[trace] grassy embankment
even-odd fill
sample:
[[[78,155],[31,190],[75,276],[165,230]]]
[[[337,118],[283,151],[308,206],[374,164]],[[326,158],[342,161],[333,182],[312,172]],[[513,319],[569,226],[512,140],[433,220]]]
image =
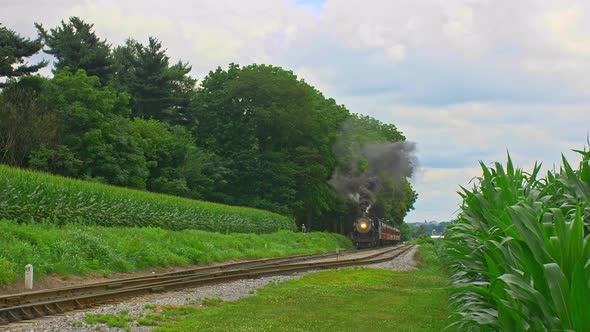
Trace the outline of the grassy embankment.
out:
[[[0,165],[0,286],[7,285],[21,279],[26,264],[34,264],[36,279],[52,273],[63,275],[82,275],[94,272],[106,274],[151,268],[205,263],[240,258],[253,258],[330,251],[340,248],[352,248],[350,242],[340,235],[315,233],[306,235],[289,232],[295,229],[294,221],[290,218],[266,211],[211,203],[93,183],[11,168]]]
[[[395,272],[377,269],[351,268],[307,274],[302,278],[268,286],[258,291],[256,295],[234,302],[220,303],[211,299],[205,299],[203,306],[167,307],[150,307],[154,310],[143,318],[135,319],[108,315],[104,317],[87,317],[86,323],[113,320],[125,321],[124,326],[137,325],[159,325],[157,331],[378,331],[439,331],[449,324],[447,304],[447,278],[432,245],[427,243],[419,249],[423,259],[421,270],[406,272]]]
[[[20,224],[3,219],[0,223],[0,285],[6,285],[19,279],[26,264],[30,263],[34,265],[37,278],[53,273],[64,275],[82,275],[94,272],[105,274],[159,267],[188,265],[223,261],[228,259],[268,257],[329,251],[339,248],[352,248],[351,242],[338,234],[318,233],[305,234],[282,231],[271,234],[222,234],[195,230],[173,231],[156,228],[121,228],[77,225],[57,226],[49,223],[33,224]]]

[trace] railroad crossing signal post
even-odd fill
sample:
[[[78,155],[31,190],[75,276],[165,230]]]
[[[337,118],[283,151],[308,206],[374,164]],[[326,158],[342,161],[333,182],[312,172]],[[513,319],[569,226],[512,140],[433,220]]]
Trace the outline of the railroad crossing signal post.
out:
[[[33,289],[33,265],[29,264],[27,264],[25,268],[25,288],[30,290]]]

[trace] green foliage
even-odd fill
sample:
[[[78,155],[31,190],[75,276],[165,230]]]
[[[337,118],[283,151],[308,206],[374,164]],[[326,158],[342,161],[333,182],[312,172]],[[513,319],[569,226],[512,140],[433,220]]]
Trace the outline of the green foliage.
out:
[[[169,57],[165,54],[166,50],[162,48],[161,42],[151,36],[147,45],[143,45],[132,39],[128,39],[124,45],[115,49],[114,54],[115,76],[112,85],[128,93],[131,97],[131,105],[134,116],[157,119],[174,124],[191,124],[187,111],[192,95],[196,81],[187,75],[191,70],[191,66],[186,63],[179,62],[173,65],[169,65]]]
[[[57,224],[76,222],[105,226],[154,227],[177,230],[186,229],[200,229],[219,232],[267,233],[283,229],[296,230],[292,220],[286,217],[265,211],[248,208],[223,205],[115,187],[15,169],[0,165],[0,218],[12,219],[25,222],[35,220],[49,219]]]
[[[137,319],[137,324],[141,326],[153,326],[157,325],[156,321],[154,319],[148,318],[144,318],[142,317]]]
[[[83,161],[77,158],[73,152],[65,145],[58,145],[49,149],[44,143],[30,152],[29,157],[28,166],[32,169],[54,174],[59,174],[72,177],[78,175],[78,174],[83,166]]]
[[[132,319],[128,316],[128,312],[123,311],[117,315],[111,314],[85,314],[84,319],[85,322],[92,325],[99,324],[104,324],[108,327],[112,327],[127,328],[129,323]]]
[[[206,297],[202,299],[202,304],[206,306],[218,306],[222,304],[223,302],[223,300],[219,298],[208,298]]]
[[[62,144],[72,151],[76,159],[81,161],[79,169],[68,170],[64,175],[71,174],[86,178],[108,183],[142,189],[146,187],[148,172],[145,157],[137,138],[132,135],[130,120],[126,118],[131,111],[126,107],[129,98],[123,93],[119,93],[108,88],[102,88],[98,78],[89,76],[81,69],[73,74],[66,69],[56,72],[52,82],[57,88],[61,96],[59,110],[59,116],[62,124],[61,129]],[[49,164],[49,170],[56,166]],[[54,151],[60,149],[59,145]]]
[[[15,281],[17,278],[16,266],[10,261],[5,258],[1,256],[0,257],[0,285],[4,285],[9,284]]]
[[[34,73],[48,64],[48,62],[44,60],[34,65],[29,65],[25,63],[26,59],[38,53],[42,47],[42,43],[41,39],[33,40],[28,39],[21,36],[14,31],[0,25],[0,77],[11,78],[18,77]],[[0,81],[0,88],[5,84]]]
[[[244,298],[236,302],[227,302],[220,306],[197,310],[176,321],[161,324],[157,331],[188,331],[205,329],[209,331],[409,331],[441,331],[448,322],[447,293],[445,289],[447,279],[440,269],[440,263],[432,247],[419,249],[424,256],[421,270],[401,273],[377,269],[352,268],[307,274],[301,278],[277,284],[271,284],[257,291],[257,295]]]
[[[429,235],[425,234],[420,234],[415,240],[414,242],[417,244],[423,245],[424,244],[434,244],[434,241]]]
[[[7,62],[21,61],[45,43],[47,53],[56,57],[53,79],[30,77],[12,80],[0,94],[0,162],[14,166],[25,167],[76,178],[227,204],[254,207],[290,216],[314,230],[346,232],[358,210],[352,203],[334,193],[328,182],[337,167],[347,167],[346,158],[338,160],[333,148],[338,138],[348,139],[349,148],[372,142],[392,142],[406,139],[394,126],[366,116],[351,115],[346,108],[297,77],[293,72],[269,65],[252,65],[244,67],[231,63],[226,70],[220,68],[209,73],[197,87],[195,78],[188,76],[192,66],[181,61],[172,63],[160,41],[150,36],[146,46],[132,39],[111,51],[111,46],[96,35],[92,25],[77,17],[72,17],[50,30],[36,23],[40,38],[37,42],[23,39],[11,31],[0,27],[0,54],[8,54]],[[385,181],[374,208],[377,215],[400,224],[408,210],[412,210],[416,195],[408,181]],[[347,122],[354,123],[354,132],[351,136],[342,127]],[[21,68],[14,69],[29,73],[35,68]],[[7,38],[10,45],[3,48],[2,41]],[[21,45],[15,54],[13,44]]]
[[[417,237],[422,234],[433,235],[433,230],[436,235],[444,235],[446,229],[452,222],[424,222],[422,223],[411,223],[410,225],[412,228],[412,236]]]
[[[226,161],[224,167],[227,171],[214,190],[216,196],[210,198],[225,202],[259,207],[310,219],[329,209],[333,196],[327,183],[333,169],[334,158],[331,152],[337,129],[349,111],[327,99],[311,86],[300,80],[291,72],[278,67],[262,65],[253,65],[242,68],[232,63],[228,70],[217,69],[204,79],[193,103],[193,113],[198,124],[194,132],[196,139],[208,149]]]
[[[0,97],[0,160],[5,163],[16,166],[24,166],[32,151],[41,145],[50,144],[56,144],[59,138],[59,117],[52,110],[55,103],[52,95],[54,91],[47,79],[29,76],[21,78],[18,82],[12,82],[4,88]]]
[[[334,234],[317,232],[306,234],[283,231],[271,234],[258,235],[254,234],[223,234],[192,230],[172,231],[149,227],[140,228],[85,226],[78,224],[70,224],[59,226],[49,222],[21,224],[7,220],[0,220],[0,286],[15,282],[26,264],[34,264],[36,279],[54,273],[64,275],[82,275],[93,272],[106,274],[160,267],[219,262],[231,259],[269,257],[332,251],[336,248],[352,248],[351,242],[343,236]],[[2,205],[0,211],[5,211]]]
[[[74,327],[83,327],[84,325],[84,323],[80,321],[75,321],[71,323],[71,326]]]
[[[77,17],[70,17],[67,23],[62,20],[61,25],[53,29],[46,31],[41,24],[35,23],[40,35],[48,48],[44,50],[45,53],[53,55],[58,61],[54,64],[56,72],[67,67],[73,72],[77,72],[80,69],[85,70],[89,76],[97,76],[103,84],[109,81],[113,73],[110,45],[105,41],[98,38],[93,30],[93,24],[86,23],[81,19]]]
[[[464,200],[459,217],[446,231],[446,243],[449,265],[453,273],[454,293],[451,298],[458,319],[456,324],[460,330],[505,330],[534,331],[553,330],[582,331],[590,329],[590,306],[588,302],[590,295],[590,236],[588,231],[590,187],[590,152],[579,151],[583,157],[578,169],[574,170],[564,157],[562,166],[558,172],[550,172],[543,178],[538,178],[540,166],[536,164],[530,174],[514,167],[509,157],[505,167],[498,163],[489,168],[482,164],[483,174],[471,190],[464,188],[460,194]]]
[[[410,240],[412,237],[412,233],[411,226],[408,224],[404,222],[399,226],[400,232],[400,240],[403,242]]]
[[[138,139],[144,154],[150,174],[147,181],[147,190],[179,196],[195,198],[201,198],[203,192],[209,191],[213,185],[212,180],[207,173],[208,169],[215,168],[210,165],[210,158],[205,152],[195,146],[191,133],[183,126],[172,126],[156,120],[146,120],[136,117],[131,123],[133,134]]]

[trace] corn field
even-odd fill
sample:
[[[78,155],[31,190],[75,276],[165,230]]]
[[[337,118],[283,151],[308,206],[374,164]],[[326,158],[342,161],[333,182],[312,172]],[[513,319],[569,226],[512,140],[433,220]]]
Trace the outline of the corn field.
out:
[[[509,156],[506,167],[497,162],[492,168],[482,164],[483,175],[477,179],[472,189],[462,188],[463,203],[457,221],[446,230],[446,258],[452,274],[452,290],[451,301],[456,317],[455,329],[462,331],[590,331],[590,246],[589,242],[590,220],[590,152],[577,151],[583,157],[578,168],[574,169],[563,156],[561,169],[548,172],[544,177],[540,176],[540,165],[536,164],[530,173],[514,167]]]
[[[249,208],[230,206],[123,188],[88,182],[6,167],[0,164],[0,218],[24,222],[47,220],[56,224],[76,223],[103,226],[145,227],[147,226],[173,230],[196,229],[225,233],[269,233],[281,230],[296,230],[294,221],[290,218],[266,211]]]

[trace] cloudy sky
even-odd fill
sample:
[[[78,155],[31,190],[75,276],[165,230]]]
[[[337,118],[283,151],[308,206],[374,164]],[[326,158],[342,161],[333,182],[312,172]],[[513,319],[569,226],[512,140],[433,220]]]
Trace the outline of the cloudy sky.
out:
[[[139,1],[0,0],[0,22],[24,35],[35,36],[33,21],[52,28],[62,19],[75,15],[95,24],[97,33],[114,45],[122,43],[129,36],[144,42],[152,35],[162,40],[172,58],[188,61],[193,65],[192,75],[200,79],[211,69],[234,62],[244,65],[252,63],[268,63],[290,69],[330,97],[345,105],[353,112],[366,114],[396,125],[411,140],[417,142],[420,169],[414,180],[420,198],[407,221],[449,220],[460,203],[456,191],[478,173],[478,160],[488,163],[504,159],[508,150],[518,165],[529,168],[537,159],[549,168],[559,164],[560,152],[574,160],[579,160],[570,150],[583,148],[590,130],[590,1],[496,0],[198,0]]]

